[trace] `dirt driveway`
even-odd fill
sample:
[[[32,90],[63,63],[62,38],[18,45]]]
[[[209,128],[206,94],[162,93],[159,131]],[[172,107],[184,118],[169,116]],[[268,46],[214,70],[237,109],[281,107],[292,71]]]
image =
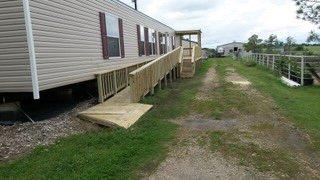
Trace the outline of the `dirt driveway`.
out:
[[[298,129],[285,117],[283,117],[279,109],[269,96],[268,98],[252,87],[250,82],[246,79],[240,76],[233,67],[222,68],[217,66],[211,68],[203,79],[203,84],[199,91],[194,103],[191,107],[192,111],[188,116],[171,120],[180,126],[180,131],[171,147],[167,158],[148,179],[250,179],[307,178],[320,178],[320,166],[319,155],[315,153],[309,145],[309,137]]]

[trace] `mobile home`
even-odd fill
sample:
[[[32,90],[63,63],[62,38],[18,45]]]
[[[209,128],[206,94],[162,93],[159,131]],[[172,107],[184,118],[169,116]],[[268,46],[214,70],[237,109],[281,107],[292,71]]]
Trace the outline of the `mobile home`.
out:
[[[120,67],[128,66],[152,60],[172,50],[179,45],[181,36],[177,35],[174,29],[144,14],[117,0],[71,0],[67,1],[57,0],[0,0],[0,93],[11,93],[26,92],[33,93],[34,99],[39,99],[41,91],[95,79],[95,72],[116,69]]]

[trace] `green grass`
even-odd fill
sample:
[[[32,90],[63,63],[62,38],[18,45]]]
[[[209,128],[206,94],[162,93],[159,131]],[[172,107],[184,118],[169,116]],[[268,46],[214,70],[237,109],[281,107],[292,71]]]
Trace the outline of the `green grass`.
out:
[[[246,96],[245,92],[239,90],[236,86],[229,82],[225,80],[227,73],[226,68],[231,67],[228,58],[221,58],[213,61],[213,65],[215,68],[218,75],[218,81],[219,85],[210,91],[210,97],[206,100],[200,100],[195,102],[195,109],[200,113],[209,117],[211,117],[217,120],[224,118],[236,118],[232,111],[236,110],[248,113],[254,113],[256,109],[253,102]]]
[[[316,55],[320,55],[320,46],[305,46],[306,49],[308,49]]]
[[[320,86],[310,86],[295,88],[291,88],[287,86],[282,84],[278,77],[277,77],[271,72],[262,67],[247,67],[237,61],[233,61],[230,59],[224,62],[236,67],[237,72],[249,79],[253,84],[253,86],[263,93],[273,98],[273,99],[280,108],[284,115],[290,119],[301,129],[302,129],[310,135],[311,135],[314,147],[320,152]]]
[[[174,138],[178,126],[169,122],[168,119],[179,117],[188,113],[190,104],[194,99],[198,88],[201,84],[201,78],[212,64],[209,60],[203,65],[198,74],[194,79],[186,80],[180,80],[170,88],[157,92],[155,96],[147,97],[143,102],[153,104],[154,108],[144,116],[138,123],[128,130],[119,129],[115,130],[105,129],[101,131],[77,135],[58,140],[54,145],[47,147],[39,147],[29,154],[11,163],[0,165],[0,173],[1,179],[103,179],[138,179],[141,172],[151,172],[166,156],[169,144]]]

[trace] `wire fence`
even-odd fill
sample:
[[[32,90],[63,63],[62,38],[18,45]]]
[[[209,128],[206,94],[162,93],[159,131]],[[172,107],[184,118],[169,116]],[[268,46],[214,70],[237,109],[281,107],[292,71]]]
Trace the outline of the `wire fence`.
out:
[[[298,83],[302,86],[307,85],[312,85],[315,79],[320,81],[319,72],[320,74],[320,56],[306,56],[286,55],[272,54],[250,53],[245,52],[240,54],[238,58],[248,61],[253,61],[260,65],[272,70],[278,74]]]

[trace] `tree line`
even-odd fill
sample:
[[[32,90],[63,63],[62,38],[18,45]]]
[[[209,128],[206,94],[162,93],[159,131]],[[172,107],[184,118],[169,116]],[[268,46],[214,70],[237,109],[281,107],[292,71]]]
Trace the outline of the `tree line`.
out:
[[[307,48],[304,47],[312,45],[310,43],[313,42],[317,42],[315,41],[308,40],[312,38],[308,37],[307,43],[301,44],[297,44],[295,39],[294,38],[290,36],[286,38],[285,42],[279,40],[277,36],[278,35],[271,34],[266,40],[260,39],[258,35],[254,34],[249,38],[247,43],[244,44],[244,46],[245,50],[249,52],[250,51],[254,53],[268,53],[273,54],[271,53],[290,54],[296,54],[294,53],[298,52],[301,54],[307,55],[311,55],[314,53]],[[313,45],[317,45],[317,43],[313,44]]]

